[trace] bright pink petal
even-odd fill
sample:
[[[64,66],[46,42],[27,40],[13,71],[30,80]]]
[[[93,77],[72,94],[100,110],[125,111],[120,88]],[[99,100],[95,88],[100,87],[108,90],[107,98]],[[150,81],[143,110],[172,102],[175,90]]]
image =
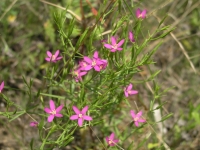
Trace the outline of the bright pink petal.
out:
[[[109,142],[109,137],[107,137],[105,138],[107,143]]]
[[[44,110],[46,113],[51,114],[51,110],[48,108],[44,108]]]
[[[147,121],[143,119],[138,119],[138,122],[142,122],[142,123]]]
[[[134,126],[138,127],[139,125],[137,121],[133,123],[136,125]]]
[[[78,115],[72,115],[70,118],[70,120],[77,120],[79,118]]]
[[[81,118],[79,118],[78,121],[78,125],[81,127],[83,123],[83,119]]]
[[[56,60],[57,61],[63,58],[64,57],[59,56],[61,57],[57,57]]]
[[[79,109],[75,106],[71,107],[73,108],[74,112],[78,115],[81,113]]]
[[[116,45],[116,39],[113,35],[111,38],[111,41],[112,45]]]
[[[134,111],[132,110],[131,109],[130,113],[133,119],[137,116],[136,115]]]
[[[139,92],[135,90],[130,90],[129,93],[131,95],[137,94]]]
[[[56,117],[63,117],[63,115],[61,114],[55,114]]]
[[[57,109],[56,107],[56,114],[60,112],[62,110],[63,106],[64,105],[60,105]]]
[[[108,49],[112,49],[112,45],[108,44],[104,44],[104,48],[105,47]]]
[[[50,100],[49,102],[50,108],[51,110],[55,110],[55,104],[53,100]]]
[[[88,120],[88,121],[92,120],[92,117],[88,116],[85,116],[84,114],[83,118],[84,120]]]
[[[92,59],[88,58],[90,57],[84,56],[84,61],[90,64],[92,63]]]
[[[4,87],[4,82],[3,80],[0,86],[0,91],[2,91]]]
[[[132,88],[132,84],[130,83],[127,88],[127,91],[130,91]]]
[[[117,48],[116,50],[120,51],[124,49],[122,48]]]
[[[142,111],[138,112],[136,116],[139,118],[142,116]]]
[[[98,51],[95,51],[93,57],[97,59],[98,57]]]
[[[61,51],[57,50],[54,55],[55,57],[56,58],[57,58],[60,52]]]
[[[119,140],[112,140],[115,146],[116,142],[117,144]]]
[[[117,45],[119,47],[121,47],[125,40],[124,39],[120,41]]]
[[[126,88],[124,91],[125,97],[128,97],[128,91],[127,93]]]
[[[148,11],[144,10],[143,10],[141,14],[142,18],[144,19],[146,16],[146,12]]]
[[[109,139],[113,141],[114,139],[115,134],[113,133],[112,132],[109,138]]]
[[[49,57],[51,58],[52,57],[52,53],[49,51],[46,52]]]
[[[50,62],[51,60],[51,58],[45,58],[46,61]]]
[[[97,66],[94,66],[95,71],[99,71],[98,72],[101,70],[99,66],[95,65]]]
[[[93,68],[92,65],[89,65],[85,67],[84,70],[88,71],[92,69]]]
[[[88,108],[88,106],[86,106],[82,109],[81,113],[84,114],[87,112]]]
[[[141,10],[138,8],[136,11],[136,16],[138,19],[141,13]]]
[[[116,52],[116,49],[112,49],[109,51],[113,52]]]
[[[86,72],[80,72],[79,76],[83,76],[88,73]]]
[[[54,118],[54,115],[50,115],[48,118],[48,122],[52,122]]]

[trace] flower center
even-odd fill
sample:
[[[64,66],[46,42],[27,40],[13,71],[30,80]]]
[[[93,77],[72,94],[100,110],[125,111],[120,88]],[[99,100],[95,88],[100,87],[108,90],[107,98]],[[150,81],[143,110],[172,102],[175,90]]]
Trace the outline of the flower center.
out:
[[[113,141],[109,139],[108,144],[109,142],[109,145],[113,143]]]
[[[50,112],[53,116],[54,115],[56,114],[56,110],[55,109]]]
[[[78,117],[81,118],[84,116],[81,114],[79,114]]]
[[[138,17],[138,18],[142,18],[142,14],[141,13]]]
[[[96,66],[96,61],[94,60],[93,59],[92,66]]]
[[[114,49],[117,49],[118,45],[116,44],[114,45],[112,45],[113,50]]]
[[[55,55],[52,55],[51,59],[54,61],[56,59]]]
[[[75,76],[79,76],[79,75],[78,71],[74,71]]]
[[[137,117],[135,117],[134,120],[136,122],[140,119]]]

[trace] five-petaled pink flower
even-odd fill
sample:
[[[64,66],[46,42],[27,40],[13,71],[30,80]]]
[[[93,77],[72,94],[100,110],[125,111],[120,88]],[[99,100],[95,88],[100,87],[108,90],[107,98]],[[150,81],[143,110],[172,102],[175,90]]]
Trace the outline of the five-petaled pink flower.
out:
[[[139,127],[137,126],[139,126],[139,122],[143,122],[141,123],[146,122],[144,119],[141,119],[142,113],[142,111],[141,111],[136,114],[135,113],[132,109],[130,112],[130,113],[133,119],[135,126]]]
[[[44,59],[49,62],[54,62],[54,63],[63,58],[61,57],[63,56],[58,57],[58,56],[60,52],[58,49],[53,56],[52,53],[49,51],[46,52],[48,57]]]
[[[70,118],[70,120],[78,120],[78,125],[81,127],[83,124],[84,120],[90,121],[91,119],[92,121],[92,117],[86,115],[87,109],[88,111],[88,106],[85,106],[81,111],[75,106],[73,106],[73,109],[76,114],[77,115],[72,115]]]
[[[140,18],[144,19],[146,16],[146,10],[141,11],[139,8],[136,10],[136,17],[139,19]]]
[[[98,51],[95,51],[93,55],[93,58],[92,59],[86,56],[84,56],[84,60],[88,65],[83,68],[80,69],[88,70],[87,71],[92,69],[92,68],[96,69],[94,70],[99,72],[101,70],[100,65],[104,64],[103,60],[102,62],[101,60],[98,56]]]
[[[4,82],[3,80],[0,86],[0,93],[1,93],[4,87]]]
[[[131,42],[135,42],[134,36],[132,32],[130,30],[129,35],[129,39]]]
[[[30,126],[33,127],[37,127],[38,126],[38,122],[30,122]]]
[[[118,50],[119,51],[120,51],[124,48],[120,47],[123,45],[124,41],[124,39],[123,39],[118,43],[117,44],[117,40],[113,35],[111,38],[111,44],[104,44],[104,48],[105,46],[108,50],[109,48],[111,52],[114,52]]]
[[[132,84],[131,83],[125,88],[124,89],[124,93],[127,98],[129,95],[133,95],[138,93],[138,91],[134,90],[132,90]]]
[[[110,133],[112,134],[108,137],[106,137],[106,142],[111,146],[113,146],[120,140],[114,139],[115,134],[114,136],[114,133]]]
[[[44,108],[44,111],[49,114],[50,114],[48,118],[48,122],[52,122],[55,116],[56,117],[63,117],[63,115],[59,113],[62,109],[63,107],[63,105],[61,105],[57,108],[55,108],[55,104],[53,100],[51,100],[49,101],[50,109],[48,108]]]

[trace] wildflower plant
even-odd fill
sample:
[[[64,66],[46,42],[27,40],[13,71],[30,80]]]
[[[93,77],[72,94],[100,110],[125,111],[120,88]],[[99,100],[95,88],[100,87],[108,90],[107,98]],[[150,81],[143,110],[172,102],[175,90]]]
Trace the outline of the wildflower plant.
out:
[[[129,150],[136,149],[144,144],[147,140],[137,143],[131,137],[138,135],[146,135],[154,132],[154,127],[156,124],[153,119],[154,105],[159,99],[159,109],[164,105],[160,100],[160,98],[164,92],[160,91],[159,86],[155,80],[160,71],[151,72],[151,64],[155,63],[152,57],[162,43],[161,41],[152,49],[147,49],[151,42],[163,38],[173,30],[168,26],[162,26],[165,18],[158,23],[158,28],[154,31],[151,29],[143,29],[148,19],[146,16],[146,10],[141,11],[135,7],[130,6],[127,1],[106,1],[109,5],[102,4],[97,15],[93,16],[95,21],[94,26],[86,26],[85,22],[90,21],[84,17],[80,20],[75,14],[70,14],[71,17],[67,18],[69,11],[64,11],[54,9],[53,18],[55,22],[58,40],[57,44],[60,50],[58,50],[53,54],[45,48],[41,53],[44,53],[44,63],[51,62],[55,62],[48,64],[42,79],[42,87],[35,92],[32,91],[33,80],[27,81],[24,77],[23,79],[26,86],[26,91],[29,97],[26,106],[20,106],[12,102],[6,95],[2,94],[3,99],[7,102],[9,107],[13,106],[18,109],[13,113],[8,109],[3,115],[9,118],[11,121],[23,115],[29,116],[32,120],[29,126],[36,127],[39,132],[40,143],[35,144],[33,139],[30,145],[32,149],[53,149],[57,147],[62,148],[72,144],[77,137],[77,134],[81,134],[82,130],[89,130],[86,134],[94,140],[91,148],[96,146],[102,149],[109,149],[112,147]],[[143,103],[143,91],[147,88],[141,88],[151,81],[154,83],[152,88],[153,92],[149,97],[148,105]],[[142,67],[148,67],[152,75],[147,78],[141,78]],[[108,27],[104,24],[111,16],[117,20],[110,20]],[[124,6],[129,11],[124,11],[124,16],[119,15],[119,11],[123,11]],[[172,115],[167,114],[161,121],[166,119]],[[145,104],[146,108],[138,105],[138,103]],[[1,83],[0,92],[2,93],[3,86]],[[165,141],[159,141],[158,137],[158,141],[165,145]],[[105,39],[110,39],[105,42],[100,42]],[[78,35],[76,29],[80,29]],[[76,145],[78,148],[82,145]],[[85,149],[83,147],[78,149]]]

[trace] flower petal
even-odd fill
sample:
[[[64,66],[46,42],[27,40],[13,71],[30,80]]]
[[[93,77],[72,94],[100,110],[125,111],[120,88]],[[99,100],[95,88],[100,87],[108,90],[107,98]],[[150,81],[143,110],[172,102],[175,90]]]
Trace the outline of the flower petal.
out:
[[[63,117],[63,115],[61,114],[55,114],[55,116],[61,118],[59,117]]]
[[[55,104],[53,100],[50,100],[49,102],[50,108],[51,110],[55,110]]]
[[[141,13],[141,10],[138,8],[136,11],[136,16],[138,19]]]
[[[111,38],[111,41],[112,45],[116,45],[116,39],[113,35]]]
[[[125,40],[123,39],[116,45],[119,47],[121,47]]]
[[[97,59],[98,57],[98,51],[95,51],[93,57]]]
[[[126,92],[126,88],[124,91],[125,97],[128,97],[129,96],[127,90]]]
[[[56,61],[57,61],[63,58],[62,56],[58,57],[57,56]]]
[[[146,12],[148,11],[144,10],[143,10],[141,14],[142,18],[144,19],[146,16]]]
[[[73,108],[74,112],[78,115],[81,113],[79,109],[75,106],[71,107]]]
[[[133,119],[137,116],[136,115],[134,111],[132,110],[130,110],[130,113]]]
[[[4,82],[3,80],[0,86],[0,91],[2,91],[4,87]]]
[[[129,93],[131,95],[137,94],[139,92],[135,90],[130,90]]]
[[[84,56],[84,61],[90,64],[92,63],[92,59],[88,58],[90,57]]]
[[[51,58],[45,58],[46,61],[50,62],[51,60]]]
[[[138,112],[136,116],[139,118],[142,116],[142,111]]]
[[[109,138],[109,139],[113,141],[114,139],[115,134],[113,133],[112,132]]]
[[[124,49],[122,48],[117,48],[116,50],[120,51]]]
[[[57,109],[56,107],[56,114],[60,112],[62,110],[63,106],[64,105],[60,105]]]
[[[46,113],[51,114],[50,111],[51,113],[51,109],[47,108],[44,108],[44,110]]]
[[[147,121],[143,119],[138,119],[138,122],[142,122],[142,123]]]
[[[132,84],[130,83],[127,88],[127,91],[130,91],[132,88]]]
[[[134,126],[138,127],[139,125],[137,121],[133,123],[136,125]]]
[[[72,115],[70,118],[70,120],[77,120],[79,118],[78,115]]]
[[[54,118],[54,115],[50,115],[48,118],[48,122],[52,122]]]
[[[57,58],[60,52],[61,51],[57,50],[54,55],[55,57],[56,58]]]
[[[49,51],[46,52],[49,57],[51,58],[52,57],[52,53]]]
[[[78,121],[78,125],[81,127],[83,123],[83,119],[81,118],[79,118]]]
[[[84,114],[83,118],[84,120],[88,120],[88,121],[92,120],[92,117],[88,116],[85,116]]]
[[[108,44],[104,44],[104,48],[105,47],[108,49],[112,49],[112,45]]]
[[[109,51],[113,52],[116,52],[116,49],[112,49]]]
[[[82,109],[81,113],[84,114],[87,112],[88,108],[88,106],[86,106]]]

